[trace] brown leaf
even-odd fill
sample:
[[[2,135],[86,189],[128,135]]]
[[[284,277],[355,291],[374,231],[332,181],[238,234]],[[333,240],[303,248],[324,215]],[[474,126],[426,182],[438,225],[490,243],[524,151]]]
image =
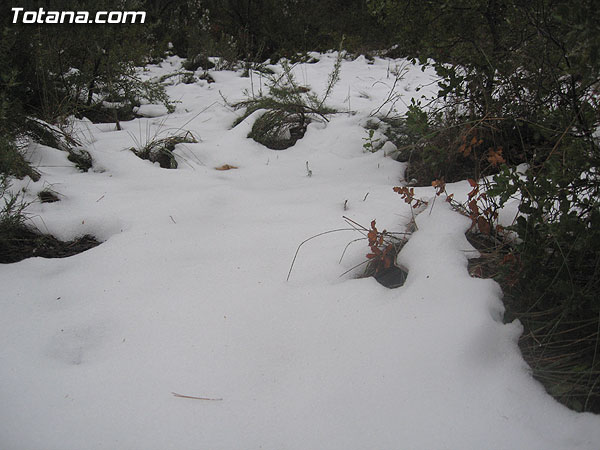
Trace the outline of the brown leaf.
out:
[[[224,165],[217,167],[215,167],[215,170],[224,171],[233,169],[237,169],[239,167],[227,164],[224,164]]]
[[[372,246],[376,244],[377,236],[377,231],[375,230],[370,230],[368,233],[367,238],[368,236],[369,245]]]
[[[472,150],[472,146],[470,145],[463,144],[459,147],[459,151],[464,157],[468,157],[470,154]]]
[[[471,214],[472,217],[476,217],[480,215],[479,210],[476,199],[472,199],[468,204]]]
[[[480,216],[478,219],[478,226],[480,231],[484,234],[489,235],[490,233],[490,224],[484,217]]]
[[[490,163],[493,167],[497,167],[500,163],[501,164],[505,163],[505,159],[502,156],[502,148],[498,146],[498,150],[494,150],[490,148],[489,153],[487,158]]]
[[[440,178],[442,179],[437,179],[432,182],[432,186],[436,189],[436,195],[438,196],[442,194],[445,190],[445,183],[444,178]]]

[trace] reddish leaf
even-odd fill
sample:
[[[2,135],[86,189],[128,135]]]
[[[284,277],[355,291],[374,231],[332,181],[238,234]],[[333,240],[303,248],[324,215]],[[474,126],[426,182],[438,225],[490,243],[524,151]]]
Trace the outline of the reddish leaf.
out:
[[[479,216],[479,209],[477,205],[477,201],[474,199],[468,203],[468,204],[471,214],[471,215],[476,217]]]
[[[505,159],[502,156],[502,149],[503,148],[499,147],[498,148],[495,152],[492,148],[489,149],[489,153],[487,158],[489,163],[494,167],[496,167],[500,164],[501,164],[505,163]]]
[[[484,234],[489,235],[490,233],[490,224],[484,217],[480,216],[478,219],[478,226],[480,231]]]
[[[443,178],[439,179],[437,179],[432,182],[432,185],[435,189],[436,187],[436,195],[438,196],[442,194],[445,190],[445,182]]]

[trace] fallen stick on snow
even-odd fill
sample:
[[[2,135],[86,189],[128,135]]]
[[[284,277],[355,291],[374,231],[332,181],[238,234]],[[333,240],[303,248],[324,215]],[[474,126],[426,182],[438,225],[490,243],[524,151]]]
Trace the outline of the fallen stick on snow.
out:
[[[181,398],[194,399],[198,400],[217,401],[221,401],[224,399],[220,398],[213,398],[199,397],[183,395],[173,392],[171,393],[176,397]]]

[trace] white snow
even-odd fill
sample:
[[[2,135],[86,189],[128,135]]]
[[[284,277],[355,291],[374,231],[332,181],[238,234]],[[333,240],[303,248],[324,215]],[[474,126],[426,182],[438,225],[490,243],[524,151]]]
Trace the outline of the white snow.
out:
[[[341,79],[329,103],[342,111],[325,124],[313,123],[294,148],[274,152],[247,138],[254,116],[232,129],[237,114],[222,102],[243,99],[243,90],[266,85],[256,72],[251,80],[236,72],[212,72],[215,83],[169,85],[168,92],[178,103],[174,114],[122,122],[123,132],[84,121],[74,124],[94,160],[94,170],[80,174],[59,150],[33,145],[29,154],[43,176],[39,182],[22,182],[31,199],[47,185],[62,195],[59,203],[30,205],[31,221],[64,240],[91,233],[104,242],[92,250],[64,259],[33,258],[0,267],[0,448],[8,450],[85,449],[299,449],[597,450],[600,446],[600,417],[592,414],[578,414],[556,403],[531,376],[516,344],[522,329],[519,323],[503,324],[502,292],[493,281],[468,277],[467,259],[477,254],[463,235],[471,224],[439,197],[415,217],[417,228],[397,260],[409,273],[405,286],[389,291],[370,278],[357,280],[360,269],[340,275],[366,258],[366,241],[351,243],[341,263],[337,263],[347,243],[362,236],[354,231],[342,231],[315,238],[301,248],[289,281],[285,281],[296,247],[309,236],[346,226],[343,214],[368,227],[375,218],[379,230],[403,231],[415,213],[391,188],[401,183],[404,166],[380,152],[363,152],[366,117],[386,99],[393,82],[388,69],[403,62],[377,59],[372,66],[362,58],[342,63]],[[168,170],[136,157],[128,148],[156,136],[163,137],[180,130],[191,130],[199,143],[177,145],[178,170]],[[301,64],[294,68],[298,81],[323,94],[336,54],[325,54],[317,64]],[[403,94],[396,106],[402,111],[412,98],[429,93],[433,74],[411,66],[397,89]],[[174,57],[149,71],[154,78],[178,70],[181,62]],[[458,196],[468,193],[465,183],[456,185]],[[418,195],[435,196],[432,188],[423,188]],[[238,168],[224,171],[214,170],[225,163]],[[172,394],[209,399],[180,398]]]
[[[151,104],[143,104],[138,107],[134,107],[133,110],[134,113],[140,116],[147,117],[159,117],[168,114],[167,108],[163,105]]]

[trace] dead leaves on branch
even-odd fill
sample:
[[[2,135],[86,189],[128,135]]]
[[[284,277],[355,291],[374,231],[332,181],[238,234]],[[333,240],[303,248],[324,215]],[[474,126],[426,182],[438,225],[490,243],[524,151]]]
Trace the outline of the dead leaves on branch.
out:
[[[502,234],[503,228],[497,224],[498,214],[499,207],[493,198],[489,197],[485,190],[485,181],[479,183],[473,179],[467,179],[472,189],[468,194],[468,198],[464,205],[454,200],[454,194],[447,192],[444,177],[433,181],[432,186],[435,190],[437,196],[446,195],[445,201],[451,204],[456,210],[470,218],[472,222],[470,230],[477,228],[483,235]],[[422,199],[416,198],[414,188],[405,186],[398,186],[393,188],[394,192],[398,193],[406,203],[416,209],[422,206],[427,206],[428,202]],[[497,156],[501,157],[501,155],[495,154]]]
[[[481,132],[489,143],[491,139],[489,138],[490,130],[494,129],[491,123],[486,120],[482,120],[472,126],[466,128],[466,130],[461,134],[460,139],[461,143],[458,148],[458,152],[465,158],[471,158],[475,160],[486,158],[491,168],[495,169],[506,162],[503,155],[503,146],[489,146],[486,152],[479,149],[486,143],[481,136]]]
[[[499,207],[496,202],[484,192],[481,191],[481,185],[476,181],[472,179],[467,179],[472,188],[468,195],[467,211],[472,223],[471,230],[476,226],[483,235],[491,235],[493,231],[500,234],[504,229],[497,223]]]
[[[376,226],[376,220],[371,220],[371,227],[367,234],[368,244],[371,251],[365,256],[369,259],[375,274],[377,274],[383,270],[391,268],[396,257],[395,245],[388,239],[389,237],[387,230],[379,232]]]
[[[428,205],[426,201],[416,198],[414,188],[410,188],[406,186],[399,187],[394,187],[393,190],[401,196],[405,202],[411,206],[416,209],[424,205]]]
[[[478,132],[476,128],[469,128],[461,137],[462,142],[458,149],[459,153],[461,153],[463,157],[467,158],[473,153],[475,149],[483,144],[483,139],[478,138]]]

